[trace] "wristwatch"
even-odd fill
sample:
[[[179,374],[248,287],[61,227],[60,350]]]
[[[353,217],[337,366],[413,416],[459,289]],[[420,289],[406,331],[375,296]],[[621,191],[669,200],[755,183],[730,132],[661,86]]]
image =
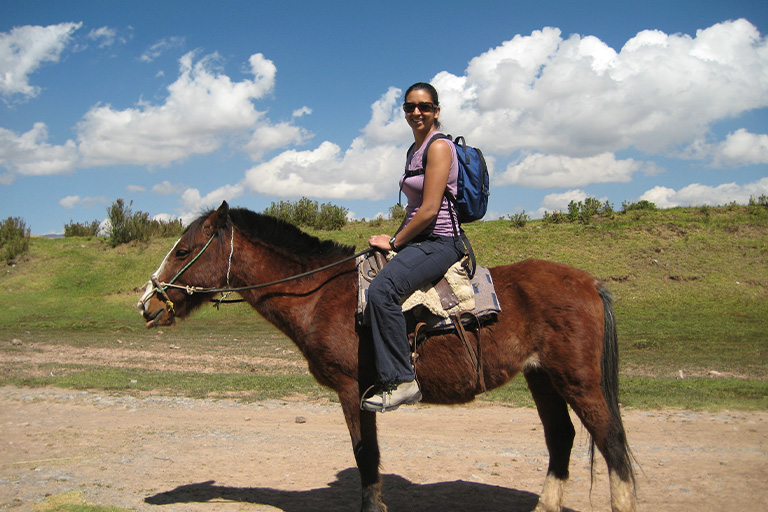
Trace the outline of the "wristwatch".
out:
[[[397,247],[396,249],[395,243],[396,237],[394,236],[389,239],[389,243],[392,250],[392,251],[397,252]]]

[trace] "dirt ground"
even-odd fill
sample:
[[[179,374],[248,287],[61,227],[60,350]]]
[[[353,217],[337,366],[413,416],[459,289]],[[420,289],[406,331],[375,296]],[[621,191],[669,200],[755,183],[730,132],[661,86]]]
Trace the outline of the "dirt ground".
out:
[[[234,401],[151,396],[146,398],[56,389],[27,389],[0,387],[0,510],[26,511],[52,494],[79,490],[90,503],[121,506],[139,511],[359,511],[359,484],[350,442],[338,404],[277,401],[245,404]],[[546,472],[547,456],[536,411],[477,402],[468,406],[448,407],[417,405],[379,416],[385,495],[390,511],[449,512],[520,512],[533,510]],[[645,511],[768,511],[768,412],[724,412],[714,413],[624,410],[629,438],[638,462],[638,509]],[[595,483],[591,490],[586,433],[579,429],[571,467],[573,476],[566,490],[567,511],[608,510],[608,478],[601,459],[596,467]]]

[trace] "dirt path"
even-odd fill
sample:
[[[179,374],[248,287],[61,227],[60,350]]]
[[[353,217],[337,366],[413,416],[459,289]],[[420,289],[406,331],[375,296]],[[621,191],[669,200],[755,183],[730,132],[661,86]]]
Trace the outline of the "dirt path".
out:
[[[359,511],[359,485],[348,435],[338,405],[318,403],[267,402],[243,405],[235,402],[162,397],[141,398],[54,389],[37,390],[0,387],[0,510],[25,511],[50,495],[72,490],[81,491],[89,502],[122,506],[139,511]],[[533,510],[545,473],[547,456],[538,419],[534,410],[478,403],[459,407],[416,406],[379,416],[386,500],[391,511],[448,512],[520,512]],[[625,420],[632,447],[642,467],[638,478],[640,511],[768,511],[768,413],[723,412],[714,414],[673,411],[625,411]],[[591,496],[586,434],[580,429],[571,467],[572,476],[565,500],[570,511],[608,510],[608,479],[601,460]]]

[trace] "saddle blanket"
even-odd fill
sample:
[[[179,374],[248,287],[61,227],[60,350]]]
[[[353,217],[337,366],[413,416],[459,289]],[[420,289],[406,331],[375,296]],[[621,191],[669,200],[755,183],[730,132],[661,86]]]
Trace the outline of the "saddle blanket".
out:
[[[498,314],[501,310],[490,273],[486,267],[478,266],[471,281],[461,260],[448,270],[443,281],[434,286],[426,285],[409,296],[401,298],[402,309],[419,321],[425,322],[428,330],[454,329],[451,316],[470,311],[478,319]],[[367,310],[369,284],[386,261],[381,261],[381,253],[368,256],[362,255],[357,259],[358,273],[358,294],[357,317],[360,325],[370,325],[370,319]],[[391,252],[387,259],[395,255]],[[437,288],[442,288],[439,293]],[[450,294],[450,299],[445,296]]]

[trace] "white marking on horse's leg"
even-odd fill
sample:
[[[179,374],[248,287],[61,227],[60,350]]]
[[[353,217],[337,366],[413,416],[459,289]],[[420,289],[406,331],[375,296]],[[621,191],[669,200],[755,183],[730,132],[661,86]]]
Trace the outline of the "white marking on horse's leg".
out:
[[[544,484],[539,500],[534,512],[561,512],[563,503],[564,489],[566,481],[558,478],[549,472],[546,478]]]
[[[522,368],[523,372],[537,369],[541,367],[538,353],[534,353],[523,363]]]
[[[611,494],[611,506],[612,512],[635,512],[636,508],[636,500],[632,483],[629,481],[624,481],[617,475],[615,471],[611,470],[609,474]]]

